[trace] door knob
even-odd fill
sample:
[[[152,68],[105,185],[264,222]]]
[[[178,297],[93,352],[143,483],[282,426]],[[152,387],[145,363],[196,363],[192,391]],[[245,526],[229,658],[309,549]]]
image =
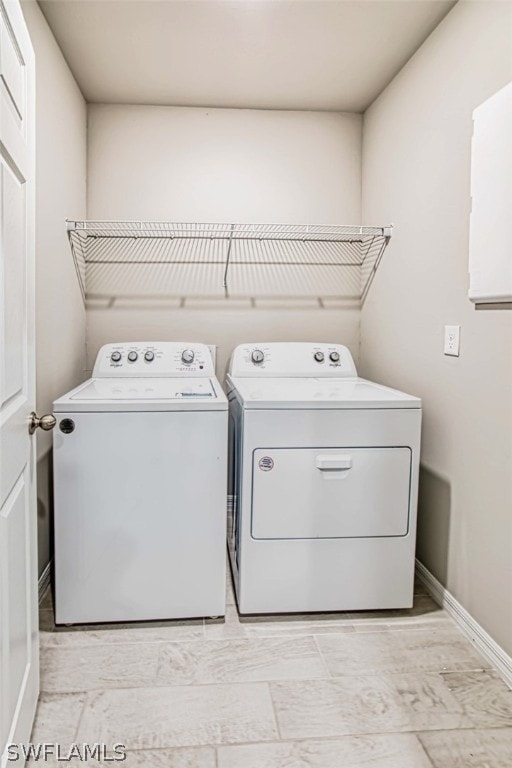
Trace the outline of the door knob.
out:
[[[38,417],[34,411],[30,414],[29,421],[29,434],[31,435],[35,432],[37,428],[41,428],[45,431],[50,431],[55,427],[56,423],[56,418],[52,414],[48,414],[41,417]]]

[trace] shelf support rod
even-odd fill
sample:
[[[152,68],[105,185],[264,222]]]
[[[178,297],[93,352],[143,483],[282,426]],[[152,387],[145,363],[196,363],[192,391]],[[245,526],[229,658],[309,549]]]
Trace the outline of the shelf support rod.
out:
[[[223,285],[225,292],[226,298],[228,298],[228,291],[227,278],[230,260],[231,251],[232,247],[233,235],[235,227],[235,224],[231,224],[231,228],[230,233],[227,253],[226,258],[224,273],[223,281]]]
[[[361,308],[364,303],[370,287],[375,275],[379,265],[384,252],[388,243],[390,235],[384,238],[379,251],[361,294],[360,303]]]

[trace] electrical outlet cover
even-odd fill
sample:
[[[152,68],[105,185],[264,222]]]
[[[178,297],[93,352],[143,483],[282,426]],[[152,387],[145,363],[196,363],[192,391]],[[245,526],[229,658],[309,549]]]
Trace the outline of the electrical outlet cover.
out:
[[[459,356],[460,344],[460,326],[456,325],[450,326],[446,325],[444,329],[444,354],[450,356]]]

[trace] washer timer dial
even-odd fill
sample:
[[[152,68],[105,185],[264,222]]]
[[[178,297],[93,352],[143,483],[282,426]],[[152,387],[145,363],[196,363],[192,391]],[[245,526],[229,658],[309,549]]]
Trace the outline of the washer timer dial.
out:
[[[340,359],[340,356],[338,352],[336,351],[332,351],[329,356],[331,361],[335,363],[338,363]]]
[[[262,351],[258,349],[254,349],[251,354],[251,361],[255,364],[261,364],[264,360],[265,357],[263,351]]]
[[[190,365],[194,360],[195,355],[193,350],[191,349],[186,349],[182,352],[181,359],[184,364]]]

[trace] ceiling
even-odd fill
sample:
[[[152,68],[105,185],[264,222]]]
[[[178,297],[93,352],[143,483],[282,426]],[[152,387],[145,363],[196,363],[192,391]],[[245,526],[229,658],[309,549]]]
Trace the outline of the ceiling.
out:
[[[213,107],[314,110],[362,112],[385,87],[455,3],[442,0],[38,0],[44,14],[85,97],[90,102]]]

